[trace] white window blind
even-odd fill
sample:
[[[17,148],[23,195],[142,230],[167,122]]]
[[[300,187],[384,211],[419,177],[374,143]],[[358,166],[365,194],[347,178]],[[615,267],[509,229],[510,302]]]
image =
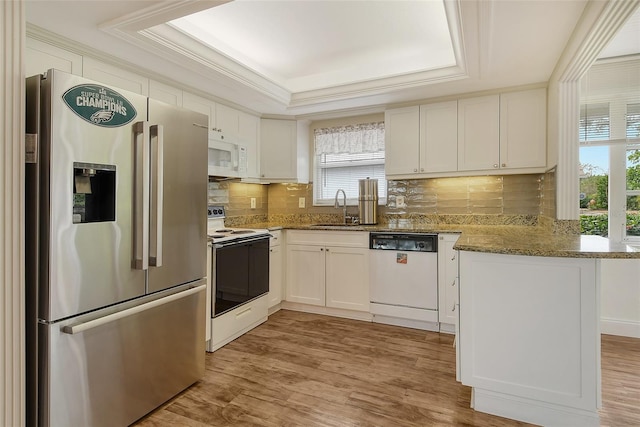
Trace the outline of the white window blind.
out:
[[[582,142],[591,141],[606,140],[610,139],[610,128],[609,107],[609,103],[602,103],[598,104],[583,104],[580,108],[579,135],[579,140]]]
[[[314,130],[314,144],[315,148],[314,163],[314,205],[333,205],[337,189],[343,189],[347,197],[347,203],[351,205],[357,204],[358,192],[358,180],[367,178],[378,179],[379,203],[386,203],[386,182],[384,170],[384,122],[377,122],[330,128],[322,128]]]
[[[640,138],[640,103],[635,104],[627,104],[626,125],[626,138]]]

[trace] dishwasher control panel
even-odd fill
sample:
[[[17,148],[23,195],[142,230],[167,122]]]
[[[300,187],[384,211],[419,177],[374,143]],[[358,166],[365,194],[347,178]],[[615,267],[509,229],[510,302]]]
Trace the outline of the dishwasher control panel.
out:
[[[422,252],[437,252],[437,234],[409,233],[396,233],[385,232],[381,233],[370,233],[370,249],[379,250],[411,251]]]

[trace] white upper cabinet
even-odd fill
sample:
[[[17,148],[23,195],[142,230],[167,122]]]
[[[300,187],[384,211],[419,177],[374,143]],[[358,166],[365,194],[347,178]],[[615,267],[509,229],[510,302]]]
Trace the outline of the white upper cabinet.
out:
[[[82,56],[76,54],[31,38],[26,38],[26,44],[25,55],[26,75],[27,77],[43,73],[52,68],[76,75],[82,76],[82,66],[83,60]]]
[[[546,168],[546,107],[547,101],[545,88],[500,94],[500,167],[504,169],[539,168]]]
[[[413,174],[419,173],[420,163],[419,139],[420,133],[420,111],[418,106],[394,109],[385,111],[385,174],[388,176]]]
[[[215,127],[222,136],[222,139],[230,141],[236,142],[240,127],[239,120],[240,111],[221,104],[216,104],[215,109]]]
[[[458,154],[457,140],[458,128],[458,111],[457,101],[420,105],[420,173],[424,172],[429,173],[455,171],[457,170]]]
[[[385,114],[386,151],[385,168],[386,175],[393,179],[449,176],[463,176],[475,171],[492,174],[545,172],[546,164],[546,89],[542,88],[423,105],[387,110]]]
[[[111,86],[147,96],[149,95],[149,79],[145,77],[109,64],[101,62],[90,57],[83,57],[83,76],[102,83]]]
[[[277,182],[299,182],[304,183],[308,182],[308,160],[304,160],[308,158],[308,137],[304,138],[305,132],[304,128],[298,129],[298,123],[294,120],[268,119],[261,119],[260,128],[261,135],[260,140],[260,178],[266,181]],[[308,134],[308,126],[306,129]]]
[[[188,92],[183,92],[183,107],[199,113],[204,114],[208,117],[208,123],[206,124],[208,127],[210,132],[215,128],[215,124],[216,104],[212,101],[202,97],[192,94]]]
[[[492,95],[458,100],[458,171],[464,171],[499,169],[500,163],[500,116],[500,95]]]
[[[183,91],[172,86],[167,85],[150,79],[149,84],[149,97],[168,104],[180,107],[184,106],[183,105]]]
[[[385,112],[385,172],[387,176],[414,176],[418,177],[436,173],[457,172],[457,124],[458,120],[457,101],[451,101],[389,110]]]

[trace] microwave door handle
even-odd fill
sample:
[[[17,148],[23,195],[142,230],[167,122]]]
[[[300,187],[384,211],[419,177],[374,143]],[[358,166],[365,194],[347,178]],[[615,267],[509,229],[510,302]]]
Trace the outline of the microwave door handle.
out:
[[[163,228],[163,147],[163,125],[150,125],[151,157],[151,185],[150,208],[149,265],[158,267],[162,266]]]
[[[150,131],[148,121],[137,122],[133,125],[134,139],[134,180],[133,203],[134,218],[133,229],[133,247],[134,251],[132,263],[132,268],[140,270],[147,270],[149,265],[149,186],[150,174],[149,170],[150,166],[149,157],[149,135]]]

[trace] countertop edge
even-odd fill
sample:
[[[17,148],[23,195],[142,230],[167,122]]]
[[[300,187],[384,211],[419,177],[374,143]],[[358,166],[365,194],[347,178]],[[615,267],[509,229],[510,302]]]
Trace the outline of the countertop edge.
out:
[[[247,228],[265,228],[270,231],[283,230],[378,232],[460,234],[454,245],[454,250],[510,255],[569,258],[621,259],[640,259],[640,249],[624,243],[615,243],[604,237],[595,236],[557,234],[549,234],[534,227],[502,226],[471,226],[448,224],[417,224],[411,227],[401,226],[391,226],[387,224],[371,225],[337,225],[325,224],[320,225],[308,224],[283,224],[264,223],[244,225]]]

